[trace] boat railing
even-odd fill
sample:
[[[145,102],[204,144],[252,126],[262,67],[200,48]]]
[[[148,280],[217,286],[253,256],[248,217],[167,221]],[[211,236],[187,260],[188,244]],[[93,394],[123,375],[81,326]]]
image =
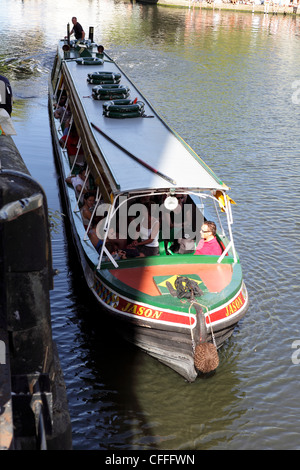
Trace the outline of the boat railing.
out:
[[[77,146],[77,151],[75,156],[74,161],[70,170],[71,174],[72,173],[76,164],[79,154],[79,153],[81,146],[81,138],[79,138]]]
[[[112,220],[112,215],[111,215],[114,211],[114,207],[116,203],[117,198],[116,197],[111,206],[110,204],[108,215],[105,221],[104,226],[104,233],[105,233],[102,246],[101,249],[98,262],[97,269],[100,269],[101,264],[103,257],[104,252],[105,254],[115,267],[118,268],[119,266],[118,264],[106,247],[105,244],[107,240],[108,234],[108,228],[110,224],[111,218]]]
[[[107,239],[108,229],[112,221],[122,206],[126,204],[131,200],[136,199],[137,195],[126,197],[122,200],[121,199],[122,194],[120,194],[115,197],[113,204],[109,206],[109,212],[104,225],[104,231],[105,235],[98,262],[97,269],[100,269],[102,262],[104,252],[116,268],[120,266],[105,248],[105,243]],[[226,203],[225,211],[227,219],[229,235],[229,242],[216,262],[221,263],[225,256],[232,250],[234,262],[235,264],[237,261],[237,256],[233,240],[233,237],[231,229],[231,225],[233,221],[231,207],[227,198],[225,198],[225,205]],[[213,200],[221,231],[221,237],[225,239],[226,235],[217,206],[217,199],[214,195],[203,193],[199,193],[192,191],[186,191],[181,194],[193,195],[201,199],[209,198]],[[147,192],[138,194],[138,197],[164,195],[165,191],[155,191],[151,192]],[[88,228],[85,233],[85,241],[87,238]],[[99,204],[96,201],[95,212]],[[201,208],[205,205],[201,204]]]
[[[83,194],[86,184],[90,175],[90,169],[88,168],[87,167],[86,176],[80,192],[79,191],[79,195],[77,199],[76,204],[73,210],[75,212],[79,212],[80,210],[80,206],[79,208],[81,198]]]
[[[65,109],[62,116],[60,123],[59,130],[62,130],[62,125],[65,119],[66,114],[68,109],[69,99],[68,97],[65,104]],[[68,130],[68,134],[70,133],[71,125],[71,119],[70,121],[70,125]],[[73,122],[73,119],[72,120]]]
[[[225,200],[225,210],[227,217],[227,222],[230,242],[228,244],[226,248],[218,260],[218,264],[219,262],[220,264],[224,257],[228,253],[229,249],[232,249],[234,261],[235,264],[237,261],[237,255],[234,244],[232,231],[231,227],[233,223],[233,219],[231,207],[231,203],[229,202],[228,197],[225,197],[224,202]]]
[[[232,214],[231,205],[227,197],[224,197],[225,206],[224,211],[226,214],[228,231],[229,233],[229,242],[218,259],[216,263],[221,263],[224,258],[228,253],[230,249],[232,250],[234,262],[235,264],[237,261],[237,254],[235,249],[231,227],[233,220]],[[218,200],[215,195],[205,194],[197,194],[199,193],[191,193],[195,196],[201,196],[201,198],[211,198],[213,201],[216,215],[217,215],[219,226],[223,237],[225,238],[225,232],[220,215],[220,211],[218,209]]]
[[[100,203],[101,197],[100,193],[100,189],[101,188],[97,187],[95,199],[95,205],[92,212],[91,217],[87,226],[84,236],[84,240],[88,240],[89,239],[88,234],[91,227],[92,221],[96,214]]]

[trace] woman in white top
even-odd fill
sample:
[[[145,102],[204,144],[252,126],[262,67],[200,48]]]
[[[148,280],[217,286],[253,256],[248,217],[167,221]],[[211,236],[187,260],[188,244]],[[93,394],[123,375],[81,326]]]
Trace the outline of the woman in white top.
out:
[[[147,213],[141,222],[140,227],[140,234],[139,241],[135,240],[131,243],[130,247],[136,247],[144,256],[148,256],[159,255],[159,244],[158,240],[159,236],[159,220],[151,215],[151,204],[145,206]]]

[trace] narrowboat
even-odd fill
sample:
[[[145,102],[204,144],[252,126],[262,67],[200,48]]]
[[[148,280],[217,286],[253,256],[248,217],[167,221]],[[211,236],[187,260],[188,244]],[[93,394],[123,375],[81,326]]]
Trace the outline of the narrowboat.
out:
[[[232,200],[228,195],[228,187],[162,118],[130,79],[105,50],[94,42],[92,27],[88,39],[78,42],[68,36],[60,40],[49,82],[49,111],[54,150],[74,242],[87,284],[99,303],[98,318],[108,313],[114,318],[113,326],[129,341],[179,374],[188,382],[193,382],[199,376],[216,370],[219,363],[218,350],[232,334],[235,327],[247,311],[249,300],[232,234]],[[219,253],[194,254],[198,243],[206,244],[202,231],[208,233],[212,221],[217,230],[213,237],[220,249]]]

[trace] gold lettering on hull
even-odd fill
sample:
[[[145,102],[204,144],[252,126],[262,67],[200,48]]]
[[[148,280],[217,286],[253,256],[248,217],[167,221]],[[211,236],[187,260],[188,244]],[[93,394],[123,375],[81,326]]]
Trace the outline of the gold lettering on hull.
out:
[[[155,310],[134,304],[127,302],[126,306],[121,309],[124,312],[146,317],[146,318],[150,318],[159,319],[163,312]]]
[[[226,307],[226,316],[230,316],[231,315],[241,308],[244,303],[243,296],[242,298],[241,293],[237,298],[228,305]]]

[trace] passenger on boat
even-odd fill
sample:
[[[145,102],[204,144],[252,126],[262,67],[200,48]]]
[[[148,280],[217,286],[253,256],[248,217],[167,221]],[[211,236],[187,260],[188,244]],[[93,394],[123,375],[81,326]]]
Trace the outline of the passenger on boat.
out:
[[[139,257],[144,257],[145,255],[140,252],[138,248],[132,245],[133,240],[130,236],[131,229],[129,228],[132,222],[134,227],[133,232],[136,233],[136,227],[135,218],[132,216],[127,216],[126,220],[127,222],[127,237],[123,231],[124,227],[121,217],[118,219],[118,223],[116,225],[116,232],[111,236],[114,240],[118,239],[118,243],[115,248],[122,251],[122,259],[134,258]]]
[[[140,226],[140,236],[139,240],[133,240],[131,244],[127,248],[137,248],[139,252],[146,256],[159,255],[159,240],[158,242],[159,234],[159,220],[152,215],[151,210],[151,204],[147,204],[145,207],[147,211],[141,221]]]
[[[84,162],[84,156],[81,152],[80,154],[81,147],[78,152],[78,147],[79,137],[76,130],[75,126],[73,124],[68,135],[68,123],[66,123],[66,127],[65,131],[63,135],[59,141],[61,147],[66,147],[71,165],[74,163],[74,159],[77,154],[76,163],[81,166]]]
[[[111,227],[108,232],[107,237],[105,243],[105,247],[115,260],[126,259],[126,253],[123,249],[126,243],[126,240],[121,240],[118,236],[113,227]],[[103,227],[105,223],[105,219],[101,219],[103,220],[95,225],[93,221],[93,228],[89,231],[89,235],[92,242],[99,254],[103,244]],[[110,258],[104,253],[102,260],[107,262]]]
[[[70,119],[71,115],[70,111],[65,107],[66,97],[62,97],[55,109],[54,112],[54,116],[55,118],[60,120],[62,129],[63,131],[66,126],[67,121]]]
[[[126,247],[123,249],[119,247],[118,239],[114,238],[109,238],[109,236],[106,242],[106,247],[108,250],[112,255],[115,260],[133,258],[140,257],[144,257],[145,255],[144,254],[139,252],[140,251],[136,248],[132,248]]]
[[[108,237],[105,245],[108,250],[115,260],[124,259],[126,259],[126,253],[119,245],[120,240],[119,239],[114,237],[112,233],[112,229],[110,229]],[[122,247],[122,242],[121,245]]]
[[[194,254],[197,255],[215,255],[220,256],[222,253],[222,249],[216,237],[216,224],[211,221],[205,221],[201,228],[200,235],[201,233],[201,239],[197,246],[196,250]]]
[[[90,186],[89,179],[86,180],[86,167],[84,167],[80,169],[78,174],[76,175],[71,175],[66,178],[66,182],[74,187],[75,193],[76,191],[76,193],[78,197],[82,190],[82,194],[84,194],[87,192],[92,192]],[[83,205],[83,198],[82,196],[80,201]]]
[[[63,132],[63,136],[66,136],[68,134],[71,123],[70,118],[68,118],[65,123],[64,126]]]
[[[117,260],[115,261],[122,259],[126,259],[126,253],[124,251],[120,250],[116,250],[112,251],[108,250],[110,253],[113,259]],[[109,257],[105,254],[104,254],[102,259],[104,260],[102,261],[109,261]]]
[[[126,246],[127,244],[127,240],[119,237],[118,230],[116,226],[115,221],[111,221],[111,225],[108,230],[106,241],[106,245],[110,245],[109,251],[123,250]],[[106,226],[107,221],[107,217],[103,217],[101,221],[98,222],[96,230],[97,235],[99,239],[103,240],[105,237],[107,228],[105,228]]]
[[[89,236],[91,242],[95,248],[98,253],[100,254],[103,243],[103,240],[99,239],[96,232],[97,220],[93,218],[91,222],[91,224],[90,228],[88,232],[88,236]]]
[[[187,230],[183,237],[178,239],[179,248],[178,251],[179,254],[183,254],[194,253],[195,249],[195,240],[190,235],[188,231]]]
[[[90,192],[86,192],[83,197],[84,203],[80,211],[85,229],[87,229],[88,226],[91,219],[93,210],[95,206],[95,196],[94,194]]]
[[[80,23],[77,22],[77,18],[76,17],[72,17],[73,28],[72,29],[70,33],[71,36],[74,33],[76,40],[84,40],[85,36],[85,33]]]
[[[97,49],[98,53],[96,55],[97,57],[102,58],[103,56],[104,51],[104,47],[101,45],[99,45]]]
[[[69,137],[67,134],[63,135],[59,141],[59,142],[62,148],[66,145],[66,147],[69,156],[73,156],[77,154],[78,147],[77,149],[77,147],[79,139],[75,126],[72,126],[70,130]]]

